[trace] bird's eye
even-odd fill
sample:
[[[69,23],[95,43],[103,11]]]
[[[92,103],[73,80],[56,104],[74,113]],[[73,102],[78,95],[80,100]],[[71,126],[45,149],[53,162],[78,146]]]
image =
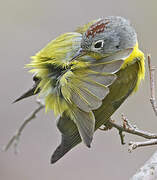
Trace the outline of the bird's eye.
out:
[[[99,49],[103,47],[104,43],[104,41],[102,40],[100,40],[96,42],[95,41],[94,48]]]

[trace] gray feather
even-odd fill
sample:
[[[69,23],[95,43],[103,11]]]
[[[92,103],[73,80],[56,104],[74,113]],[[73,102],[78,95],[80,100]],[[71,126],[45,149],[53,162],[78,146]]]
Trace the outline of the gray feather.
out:
[[[102,86],[100,85],[106,86],[106,87],[110,85],[115,81],[116,77],[116,75],[112,74],[105,74],[107,75],[99,74],[89,74],[88,77],[90,82],[90,80],[94,83],[92,84],[97,83],[101,84],[99,85]]]
[[[95,96],[101,100],[103,100],[105,96],[109,93],[109,89],[107,88],[103,88],[105,87],[101,86],[98,84],[90,82],[84,81],[83,84],[84,82],[84,87],[90,92],[95,95]]]
[[[124,60],[128,57],[130,57],[128,56],[132,53],[133,49],[134,48],[126,48],[128,49],[124,49],[111,54],[108,54],[110,55],[100,60],[98,60],[99,63],[110,62],[110,61],[119,60]]]
[[[113,62],[103,64],[99,63],[92,65],[91,65],[90,69],[97,72],[104,73],[113,73],[111,74],[115,73],[120,70],[121,67],[124,62],[123,60],[117,60],[115,61],[111,61]]]
[[[88,113],[89,112],[85,112],[79,109],[77,109],[73,111],[73,115],[74,117],[73,119],[78,129],[80,135],[83,141],[86,145],[88,147],[90,147],[90,145],[92,141],[94,132],[95,124],[95,119],[94,115],[92,111]]]
[[[89,92],[88,92],[84,89],[79,89],[79,96],[75,91],[71,91],[71,100],[81,109],[86,112],[90,112],[92,109],[96,109],[100,106],[101,106],[102,103],[100,99],[99,99],[95,96]]]

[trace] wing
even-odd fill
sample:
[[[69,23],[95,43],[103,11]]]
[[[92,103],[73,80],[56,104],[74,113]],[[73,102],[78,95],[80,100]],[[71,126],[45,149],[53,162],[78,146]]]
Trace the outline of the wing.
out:
[[[80,69],[75,70],[65,77],[68,83],[62,87],[62,92],[63,96],[70,102],[76,105],[78,108],[71,108],[73,116],[70,118],[64,114],[60,119],[58,125],[59,130],[62,132],[62,142],[64,145],[59,146],[56,151],[56,152],[52,158],[53,163],[58,156],[62,156],[66,152],[67,148],[71,149],[76,141],[70,140],[73,135],[77,131],[71,132],[67,135],[67,133],[63,134],[63,128],[67,126],[62,127],[62,122],[64,118],[64,123],[69,122],[71,118],[75,123],[78,130],[81,138],[85,144],[89,147],[92,140],[95,126],[95,118],[92,110],[100,109],[99,108],[102,104],[102,102],[109,93],[109,88],[113,83],[116,79],[115,73],[120,69],[124,59],[133,51],[128,49],[120,53],[122,54],[119,57],[120,51],[117,55],[113,55],[113,59],[106,57],[106,59],[102,59],[100,64],[96,61],[91,64],[86,71],[85,73],[83,69]],[[72,144],[69,147],[68,142]],[[63,154],[59,152],[62,150]],[[70,125],[75,126],[70,123]]]
[[[109,87],[110,91],[110,92],[107,96],[103,101],[103,105],[95,111],[94,110],[95,122],[95,130],[98,128],[107,121],[108,117],[109,118],[131,93],[135,87],[137,82],[138,67],[138,63],[135,63],[116,73],[117,77],[116,81]],[[51,158],[51,163],[55,163],[57,161],[61,158],[76,145],[81,142],[80,134],[79,133],[77,128],[75,124],[70,118],[70,117],[64,114],[63,115],[63,116],[59,118],[57,125],[58,128],[61,133],[61,142],[54,152]]]
[[[96,71],[92,70],[93,66],[93,65],[87,68],[83,69],[84,68],[74,70],[74,71],[69,70],[60,80],[61,84],[61,92],[65,100],[70,103],[69,107],[69,110],[68,110],[72,120],[74,121],[77,126],[78,129],[81,137],[84,143],[89,147],[93,138],[95,123],[95,118],[92,111],[98,109],[102,104],[102,100],[106,97],[109,92],[109,88],[108,87],[115,81],[116,77],[114,73],[118,71],[123,63],[123,60],[116,60],[109,64],[109,63],[106,64],[106,68],[104,63],[103,65],[103,69],[102,66],[96,65],[97,66]],[[115,66],[109,68],[110,65]],[[107,72],[103,71],[107,68]]]

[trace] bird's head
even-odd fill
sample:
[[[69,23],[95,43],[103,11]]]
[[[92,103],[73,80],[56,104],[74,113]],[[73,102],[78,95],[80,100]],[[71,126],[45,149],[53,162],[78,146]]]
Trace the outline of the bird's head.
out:
[[[95,53],[105,57],[107,55],[112,54],[125,49],[132,48],[136,45],[137,41],[136,33],[134,29],[130,24],[129,21],[121,17],[115,16],[111,16],[103,19],[99,19],[87,29],[87,31],[83,34],[81,43],[81,47],[80,49],[74,58],[75,60],[79,55],[79,57],[90,53]]]

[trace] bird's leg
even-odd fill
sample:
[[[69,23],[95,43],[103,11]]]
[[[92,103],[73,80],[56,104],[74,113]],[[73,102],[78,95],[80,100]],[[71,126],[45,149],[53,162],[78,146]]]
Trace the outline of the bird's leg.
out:
[[[109,118],[107,122],[105,122],[102,126],[104,127],[100,127],[99,130],[106,131],[112,129],[113,126],[112,125],[110,122],[116,122],[110,118]]]
[[[112,129],[114,127],[118,129],[121,142],[122,146],[123,145],[125,144],[124,139],[125,136],[122,129],[116,127],[114,126],[118,124],[115,123],[115,120],[111,119],[111,116],[108,121],[105,123],[104,123],[102,128],[100,127],[99,129],[103,131],[106,131]],[[123,128],[124,126],[124,119],[123,121]],[[125,123],[127,122],[126,120]]]

